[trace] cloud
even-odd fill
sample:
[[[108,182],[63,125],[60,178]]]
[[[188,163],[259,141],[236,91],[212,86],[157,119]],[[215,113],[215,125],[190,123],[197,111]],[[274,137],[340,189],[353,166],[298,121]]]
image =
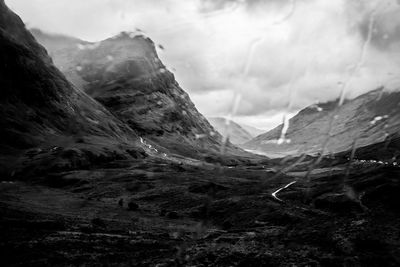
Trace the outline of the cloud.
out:
[[[251,12],[253,12],[260,7],[265,8],[271,8],[275,9],[280,8],[283,6],[290,5],[294,4],[295,1],[291,0],[204,0],[200,2],[200,11],[208,13],[209,12],[220,10],[228,8],[236,8],[239,6],[245,7],[247,9]]]
[[[399,50],[400,46],[400,8],[397,8],[393,10],[388,10],[377,15],[373,30],[372,29],[371,43],[374,47],[384,52],[388,51],[388,50],[392,51]],[[368,27],[369,21],[367,16],[364,21],[360,25],[360,31],[364,39],[367,39],[368,33]]]
[[[28,24],[48,31],[66,34],[89,40],[101,40],[124,30],[141,29],[157,43],[162,44],[165,50],[159,51],[161,59],[175,74],[179,83],[189,94],[200,111],[207,116],[223,116],[231,113],[233,97],[237,94],[241,94],[241,101],[236,113],[236,121],[246,120],[258,127],[265,128],[281,122],[280,116],[285,113],[294,113],[300,109],[317,101],[328,101],[338,97],[343,83],[348,82],[347,97],[354,97],[382,85],[394,90],[399,87],[400,59],[400,6],[397,0],[334,0],[330,1],[308,0],[163,0],[130,1],[122,0],[29,0],[7,0],[8,4],[17,11]],[[374,22],[370,30],[371,17]]]

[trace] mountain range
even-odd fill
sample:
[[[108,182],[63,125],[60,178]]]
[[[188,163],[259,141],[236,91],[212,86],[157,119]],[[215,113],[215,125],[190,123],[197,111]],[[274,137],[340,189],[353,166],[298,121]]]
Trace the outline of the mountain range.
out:
[[[55,64],[75,86],[89,95],[102,104],[116,116],[142,137],[174,153],[186,156],[195,157],[212,152],[219,153],[222,145],[222,137],[197,110],[186,92],[180,87],[173,74],[165,66],[158,57],[153,41],[139,32],[123,32],[111,38],[95,43],[91,43],[67,36],[48,34],[36,29],[30,30],[38,41],[45,46],[53,58]],[[228,143],[225,152],[233,154],[245,154],[242,150]]]
[[[305,108],[291,122],[287,138],[304,146],[323,140],[320,136],[327,119],[334,118],[332,131],[341,142],[329,143],[329,149],[348,150],[322,158],[310,155],[280,159],[272,159],[247,153],[227,143],[224,155],[222,137],[197,110],[169,72],[156,56],[154,45],[147,37],[124,33],[98,43],[90,43],[63,36],[49,36],[58,40],[48,47],[56,65],[46,51],[26,29],[21,19],[0,0],[0,251],[2,266],[400,266],[400,183],[398,119],[399,94],[378,90],[348,101],[338,110],[336,101]],[[278,129],[253,139],[270,142],[281,136]],[[353,152],[351,139],[358,135],[361,146]]]
[[[289,126],[285,136],[286,142],[279,143],[278,140],[281,136],[283,125],[278,126],[272,130],[253,139],[241,146],[247,149],[268,155],[276,154],[281,156],[307,154],[314,155],[319,153],[330,154],[341,152],[383,141],[389,136],[399,132],[400,112],[400,92],[390,92],[381,87],[352,99],[346,100],[340,107],[337,100],[318,104],[307,107],[301,111],[289,120]]]
[[[254,134],[250,133],[251,129],[249,126],[248,129],[247,129],[232,120],[228,121],[229,123],[227,124],[227,120],[224,118],[216,117],[212,117],[207,119],[209,120],[209,121],[214,128],[223,136],[227,138],[229,137],[229,141],[236,145],[239,145],[251,140],[251,139],[255,137],[254,132],[258,130],[254,127],[252,133]]]
[[[249,133],[250,133],[251,136],[255,137],[268,131],[264,130],[245,124],[242,124],[241,122],[240,126],[244,129]]]
[[[285,136],[287,140],[281,144],[277,142],[281,134],[282,124],[264,134],[261,130],[239,125],[232,121],[227,129],[224,118],[210,118],[211,125],[204,116],[199,113],[187,94],[179,85],[172,74],[158,57],[155,44],[140,32],[125,32],[100,42],[92,43],[72,37],[45,33],[37,29],[30,30],[38,41],[45,46],[53,58],[55,64],[74,85],[102,104],[119,119],[124,122],[140,136],[174,153],[192,157],[211,152],[216,153],[221,149],[222,136],[226,136],[228,128],[230,137],[229,141],[249,151],[273,157],[281,157],[287,155],[298,155],[303,153],[313,155],[318,153],[329,154],[336,153],[382,141],[389,135],[398,131],[399,92],[388,92],[382,88],[370,92],[351,100],[347,100],[339,108],[336,101],[315,104],[303,109],[289,121],[289,127]],[[227,152],[233,154],[244,153],[228,143]]]

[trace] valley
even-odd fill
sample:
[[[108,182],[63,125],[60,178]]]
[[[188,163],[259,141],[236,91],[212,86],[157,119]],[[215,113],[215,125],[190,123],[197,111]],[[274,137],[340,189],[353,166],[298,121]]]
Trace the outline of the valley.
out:
[[[301,265],[341,266],[345,264],[376,266],[396,266],[399,259],[399,201],[398,197],[400,168],[378,164],[354,165],[346,182],[347,189],[343,191],[343,179],[347,165],[339,164],[332,168],[320,168],[307,179],[295,168],[287,173],[280,173],[280,166],[272,166],[277,169],[273,172],[266,167],[256,168],[246,165],[239,165],[233,168],[211,164],[203,165],[183,164],[163,159],[150,158],[139,161],[116,161],[93,169],[56,172],[43,176],[4,181],[0,184],[1,240],[2,260],[9,265],[94,265],[98,264],[148,266],[210,265],[227,266],[265,265],[284,266],[292,264]]]
[[[224,123],[220,117],[213,127],[197,109],[187,94],[160,60],[152,40],[142,35],[124,32],[96,44],[61,35],[49,35],[37,30],[28,31],[21,19],[0,0],[0,159],[0,253],[2,266],[367,266],[400,266],[400,152],[398,129],[398,93],[382,93],[376,90],[346,102],[338,112],[340,119],[336,121],[334,142],[328,144],[329,153],[319,153],[327,117],[331,116],[336,102],[320,104],[320,110],[308,107],[291,119],[287,135],[294,143],[280,145],[268,141],[278,139],[282,126],[261,135],[258,129],[245,127],[232,123],[234,139],[220,130]],[[275,157],[253,154],[256,150]],[[287,154],[296,148],[301,152]],[[354,146],[354,135],[359,142]]]

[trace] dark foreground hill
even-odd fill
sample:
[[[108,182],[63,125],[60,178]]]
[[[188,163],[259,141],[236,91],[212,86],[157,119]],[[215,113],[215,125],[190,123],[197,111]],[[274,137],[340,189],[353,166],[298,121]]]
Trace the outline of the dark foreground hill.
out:
[[[141,161],[117,161],[97,169],[62,172],[54,172],[50,175],[33,178],[28,182],[16,181],[3,181],[0,185],[0,254],[3,266],[69,266],[73,265],[168,266],[398,266],[400,262],[400,198],[400,169],[396,166],[370,162],[353,164],[344,185],[347,163],[337,164],[327,167],[316,167],[308,178],[302,168],[293,168],[288,172],[279,175],[265,166],[239,166],[232,168],[209,165],[178,164],[148,158]],[[288,167],[284,164],[272,166],[277,170]]]

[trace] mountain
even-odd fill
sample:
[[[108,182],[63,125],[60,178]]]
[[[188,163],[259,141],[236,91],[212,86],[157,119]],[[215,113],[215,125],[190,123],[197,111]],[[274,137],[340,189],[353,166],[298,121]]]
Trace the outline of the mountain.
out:
[[[217,161],[207,162],[157,152],[153,145],[139,137],[132,129],[80,89],[73,86],[53,64],[47,53],[24,28],[22,21],[5,6],[4,0],[0,0],[0,250],[2,266],[316,266],[400,266],[400,198],[399,135],[391,134],[384,141],[358,149],[353,160],[349,161],[350,150],[343,154],[325,158],[315,165],[315,157],[308,155],[302,163],[299,159],[271,160],[253,155],[251,161],[242,161],[226,166]],[[385,112],[399,102],[391,93],[376,106],[364,106],[378,114]],[[107,96],[103,80],[93,81],[83,74],[82,82],[99,95],[99,99]],[[148,81],[140,90],[140,101],[147,101],[146,93],[152,94],[155,87]],[[159,88],[162,101],[176,100],[167,92],[180,90],[172,88]],[[109,71],[116,69],[121,75],[138,65],[122,63],[126,70],[111,65]],[[79,70],[90,67],[85,73],[101,73],[96,69],[103,66],[79,65]],[[120,103],[127,113],[143,104],[130,102],[129,108]],[[115,102],[111,107],[120,118],[124,118]],[[374,124],[396,115],[390,114],[373,120]],[[140,73],[147,66],[144,62],[134,73]],[[160,124],[173,125],[166,117]],[[191,145],[181,133],[184,142],[179,146]],[[112,78],[119,74],[102,71]],[[90,86],[91,82],[99,85],[99,91]],[[180,126],[188,122],[177,120],[176,127]],[[150,76],[154,83],[163,78]],[[89,44],[86,48],[96,50],[96,46]],[[135,88],[134,83],[127,80],[126,84]]]
[[[348,151],[339,153],[336,156],[342,157],[348,159],[351,155],[353,153],[353,158],[356,160],[372,161],[371,160],[379,162],[388,162],[395,163],[396,167],[400,161],[400,133],[394,133],[396,134],[388,135],[383,141],[365,146],[359,147],[353,152],[352,151]]]
[[[33,34],[52,54],[55,63],[71,82],[101,103],[116,116],[127,124],[141,136],[162,146],[175,153],[187,156],[197,157],[203,153],[220,151],[222,138],[219,133],[215,132],[207,120],[199,113],[187,94],[179,85],[172,74],[163,64],[158,57],[154,43],[148,38],[138,33],[123,32],[116,36],[97,43],[90,43],[60,35],[52,36],[33,29]],[[228,143],[227,149],[228,153],[244,153]],[[68,41],[64,41],[67,37]]]
[[[57,51],[57,53],[59,53],[63,50],[71,49],[79,47],[81,45],[90,45],[90,43],[76,38],[60,34],[49,34],[40,30],[41,29],[34,28],[30,29],[30,31],[37,40],[42,40],[40,41],[47,44],[46,48],[48,52],[49,51]],[[53,56],[50,52],[50,56],[52,57]]]
[[[366,146],[375,143],[382,142],[389,135],[394,134],[399,132],[400,111],[400,92],[387,92],[382,88],[369,92],[351,100],[347,100],[341,107],[337,108],[337,101],[333,101],[307,107],[289,120],[289,127],[286,136],[290,141],[279,145],[276,141],[280,137],[282,125],[279,126],[270,131],[255,138],[243,145],[246,149],[255,150],[269,155],[274,154],[283,155],[295,155],[303,153],[314,154],[319,153],[326,143],[324,154],[335,153],[351,149],[355,140],[356,147]],[[330,138],[327,137],[330,131]]]
[[[34,37],[26,29],[20,18],[7,8],[4,1],[0,1],[0,88],[1,92],[0,105],[0,172],[4,174],[10,171],[25,158],[30,158],[33,165],[45,168],[51,168],[88,165],[96,160],[105,161],[109,158],[119,157],[124,158],[130,157],[128,151],[141,148],[136,134],[101,105],[86,94],[74,87],[53,64],[45,49],[35,41]],[[46,164],[39,163],[46,160]]]
[[[250,134],[253,138],[257,136],[266,132],[266,130],[264,130],[254,127],[244,124],[240,124],[240,126]]]
[[[233,121],[229,121],[229,125],[226,125],[226,119],[217,117],[213,117],[215,118],[208,118],[208,119],[213,127],[220,133],[225,137],[229,135],[229,141],[235,145],[239,145],[244,143],[252,139],[253,137],[251,134],[238,124]]]

